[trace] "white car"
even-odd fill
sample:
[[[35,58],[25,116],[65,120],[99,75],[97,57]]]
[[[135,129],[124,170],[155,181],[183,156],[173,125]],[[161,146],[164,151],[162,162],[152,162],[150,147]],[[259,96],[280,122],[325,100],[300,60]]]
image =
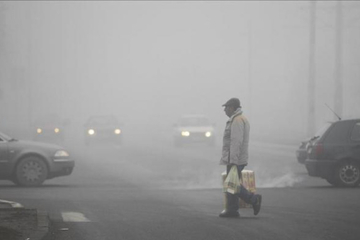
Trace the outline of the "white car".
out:
[[[204,143],[210,146],[215,146],[215,133],[214,124],[211,124],[209,120],[206,116],[202,115],[182,115],[179,120],[177,124],[174,124],[174,134],[173,132],[174,144],[176,146],[181,146],[185,144],[200,143]]]

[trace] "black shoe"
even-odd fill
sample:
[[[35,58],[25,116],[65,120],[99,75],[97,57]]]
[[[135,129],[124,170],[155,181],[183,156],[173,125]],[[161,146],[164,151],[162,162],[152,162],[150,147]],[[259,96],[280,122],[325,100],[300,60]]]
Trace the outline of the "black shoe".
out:
[[[231,211],[223,210],[219,215],[219,217],[230,218],[236,218],[240,217],[240,215],[238,211]]]
[[[254,215],[257,215],[259,212],[261,207],[262,195],[257,194],[256,197],[256,202],[257,203],[253,204],[253,207]]]

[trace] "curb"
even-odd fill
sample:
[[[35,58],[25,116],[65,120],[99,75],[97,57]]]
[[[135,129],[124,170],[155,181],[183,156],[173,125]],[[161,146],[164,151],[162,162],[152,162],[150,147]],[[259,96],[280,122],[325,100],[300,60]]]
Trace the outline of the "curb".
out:
[[[48,235],[50,227],[50,221],[48,213],[44,211],[40,211],[36,209],[25,208],[19,203],[14,202],[5,200],[0,200],[0,235],[6,239],[14,239],[45,240]]]
[[[48,239],[48,236],[50,232],[50,222],[48,213],[44,211],[41,211],[37,210],[37,229],[29,234],[29,240],[44,240]]]

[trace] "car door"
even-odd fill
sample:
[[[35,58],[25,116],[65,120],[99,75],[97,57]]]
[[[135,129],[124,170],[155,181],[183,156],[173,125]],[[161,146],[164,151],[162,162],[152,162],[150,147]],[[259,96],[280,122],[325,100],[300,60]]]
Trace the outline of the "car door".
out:
[[[9,161],[8,156],[9,158],[8,151],[8,142],[0,137],[0,178],[2,178],[6,177],[9,173]]]
[[[351,154],[353,159],[357,159],[360,163],[360,120],[358,121],[356,121],[352,129],[350,136],[350,148]]]

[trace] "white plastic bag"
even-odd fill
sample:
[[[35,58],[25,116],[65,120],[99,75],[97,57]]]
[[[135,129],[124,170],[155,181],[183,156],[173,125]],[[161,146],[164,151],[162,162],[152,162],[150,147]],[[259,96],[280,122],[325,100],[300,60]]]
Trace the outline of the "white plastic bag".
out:
[[[223,188],[224,186],[224,192],[227,192],[231,194],[235,194],[240,192],[240,180],[238,174],[237,166],[235,165],[233,165],[230,170],[224,182]]]

